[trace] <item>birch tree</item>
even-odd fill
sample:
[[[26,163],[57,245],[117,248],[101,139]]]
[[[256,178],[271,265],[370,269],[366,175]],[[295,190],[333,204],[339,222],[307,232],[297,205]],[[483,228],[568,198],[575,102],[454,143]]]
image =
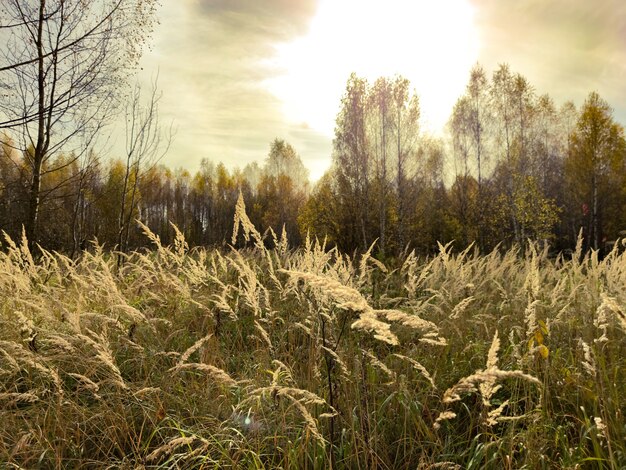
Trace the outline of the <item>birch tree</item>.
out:
[[[78,159],[92,147],[97,136],[117,110],[129,72],[135,68],[154,23],[157,0],[3,0],[0,10],[0,37],[0,83],[5,91],[0,102],[0,128],[10,129],[16,148],[23,153],[30,147],[34,150],[27,156],[30,172],[26,224],[26,232],[31,244],[37,242],[42,180],[48,173],[58,170],[51,165],[54,155],[61,151]]]

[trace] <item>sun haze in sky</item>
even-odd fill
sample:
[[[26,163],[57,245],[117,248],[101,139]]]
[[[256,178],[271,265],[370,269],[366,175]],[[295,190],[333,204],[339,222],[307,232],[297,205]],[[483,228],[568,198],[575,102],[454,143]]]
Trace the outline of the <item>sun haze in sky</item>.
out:
[[[417,1],[389,0],[383,2],[372,0],[322,0],[306,36],[276,46],[277,53],[273,61],[279,75],[268,80],[269,89],[281,100],[287,119],[303,123],[332,137],[335,116],[347,79],[352,71],[373,82],[377,77],[398,75],[408,78],[420,96],[423,117],[427,126],[434,131],[440,130],[448,118],[452,106],[465,87],[468,71],[478,57],[478,38],[473,23],[473,9],[465,0]]]
[[[589,92],[595,90],[614,107],[617,121],[626,122],[626,1],[606,0],[343,0],[171,0],[163,3],[152,49],[143,55],[141,79],[146,82],[159,71],[159,86],[163,93],[160,111],[162,122],[173,121],[178,133],[163,163],[196,171],[202,158],[224,162],[230,169],[265,159],[273,138],[286,139],[298,151],[315,180],[330,166],[334,125],[348,77],[352,71],[372,81],[381,76],[404,75],[421,98],[422,128],[437,134],[442,132],[457,98],[463,93],[472,65],[479,61],[489,76],[500,63],[508,63],[513,71],[523,74],[535,88],[537,94],[549,93],[558,105],[570,99],[580,106]]]

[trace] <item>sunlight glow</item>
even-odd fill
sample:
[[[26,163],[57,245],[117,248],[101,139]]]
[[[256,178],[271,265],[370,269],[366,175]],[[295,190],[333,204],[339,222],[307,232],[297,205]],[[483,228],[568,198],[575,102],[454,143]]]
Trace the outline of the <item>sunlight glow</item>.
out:
[[[422,121],[429,130],[437,132],[443,128],[457,98],[462,94],[469,77],[469,70],[478,58],[478,38],[473,22],[473,11],[467,0],[321,0],[307,35],[292,42],[278,45],[275,58],[270,65],[276,68],[276,77],[265,82],[270,91],[282,101],[287,118],[293,122],[304,124],[331,137],[348,76],[353,71],[371,81],[381,76],[402,75],[409,79],[419,95],[422,109]]]

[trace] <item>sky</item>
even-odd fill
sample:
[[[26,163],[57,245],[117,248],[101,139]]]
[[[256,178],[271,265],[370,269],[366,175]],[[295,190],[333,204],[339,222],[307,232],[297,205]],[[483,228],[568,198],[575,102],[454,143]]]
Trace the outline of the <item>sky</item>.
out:
[[[203,158],[222,162],[230,169],[266,159],[272,139],[281,138],[292,144],[316,181],[330,165],[334,124],[349,74],[354,72],[369,79],[399,74],[408,78],[420,97],[423,129],[436,134],[442,134],[454,103],[463,92],[472,66],[479,62],[490,75],[501,62],[528,78],[538,94],[549,93],[559,105],[570,99],[580,106],[590,91],[597,91],[614,109],[616,119],[626,125],[626,0],[189,0],[163,0],[151,48],[143,54],[139,79],[145,86],[158,75],[158,85],[163,94],[160,104],[160,121],[173,124],[176,134],[163,164],[196,172]]]

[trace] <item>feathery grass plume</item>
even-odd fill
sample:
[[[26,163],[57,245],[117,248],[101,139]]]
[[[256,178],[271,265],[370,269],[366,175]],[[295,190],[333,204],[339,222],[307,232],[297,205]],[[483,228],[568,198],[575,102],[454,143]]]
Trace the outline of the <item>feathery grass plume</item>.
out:
[[[432,377],[425,367],[417,361],[409,357],[399,354],[393,354],[393,356],[406,361],[410,363],[413,367],[416,370],[425,378],[426,378],[433,388],[436,389],[435,383]]]
[[[192,287],[197,287],[206,286],[208,277],[210,276],[207,263],[207,253],[204,249],[198,248],[194,248],[191,252],[194,256],[184,256],[184,263],[181,263],[180,272],[181,277]]]
[[[194,437],[189,437],[183,436],[172,439],[165,444],[156,449],[147,456],[146,459],[147,462],[153,462],[158,460],[162,457],[169,455],[176,449],[183,446],[189,446],[197,439]]]
[[[572,260],[573,264],[577,265],[580,264],[584,239],[583,232],[583,227],[581,227],[577,236],[577,239],[574,252],[572,255]]]
[[[22,226],[21,239],[20,243],[19,250],[24,267],[26,268],[34,274],[36,270],[36,266],[29,248],[28,240],[26,235],[26,231],[24,226]]]
[[[88,335],[82,334],[78,334],[75,338],[81,339],[92,346],[96,353],[96,359],[97,359],[112,372],[113,376],[112,382],[124,390],[128,388],[123,378],[120,370],[116,364],[113,355],[106,333],[98,334],[89,329],[86,329]]]
[[[259,280],[257,275],[253,268],[243,257],[240,252],[233,248],[232,255],[228,260],[235,269],[239,275],[238,283],[240,292],[245,302],[252,310],[255,316],[261,316],[262,312],[261,301],[263,301],[269,312],[270,308],[270,298],[269,293]]]
[[[439,430],[441,426],[441,422],[452,419],[456,418],[457,414],[449,410],[444,410],[446,411],[441,412],[436,419],[433,426],[435,430]]]
[[[602,333],[601,337],[594,340],[594,341],[599,343],[608,341],[607,331],[610,324],[610,318],[613,317],[621,328],[626,332],[626,315],[615,299],[607,295],[603,291],[600,295],[601,299],[601,303],[596,312],[596,316],[594,320],[594,324]]]
[[[294,382],[293,377],[292,369],[283,362],[277,359],[273,359],[272,362],[273,365],[277,366],[275,370],[272,373],[272,378],[271,385],[275,386],[279,384],[284,381],[292,383]]]
[[[279,254],[283,256],[287,254],[289,247],[287,234],[285,224],[283,224],[281,232],[281,235],[280,240],[277,246],[277,250]]]
[[[462,470],[463,466],[450,462],[436,462],[438,463],[429,464],[422,466],[418,467],[418,470]]]
[[[5,409],[18,407],[25,404],[32,404],[36,402],[40,401],[40,397],[36,394],[32,392],[7,392],[5,393],[0,393],[0,408],[5,408]]]
[[[326,238],[321,243],[316,237],[313,243],[308,235],[305,241],[304,247],[297,251],[289,260],[288,265],[289,269],[295,271],[308,272],[320,275],[323,273],[330,275],[331,262],[337,255],[337,250],[333,249],[327,250],[326,245]]]
[[[286,256],[289,250],[289,246],[287,234],[285,224],[283,224],[280,239],[277,236],[275,232],[271,226],[268,229],[271,235],[274,246],[274,251],[280,256]]]
[[[6,351],[4,348],[0,347],[0,355],[4,358],[2,362],[0,362],[0,371],[5,370],[4,366],[7,365],[10,367],[9,371],[14,372],[21,370],[19,364],[17,361],[13,356],[13,355]]]
[[[524,318],[526,325],[526,335],[529,340],[533,338],[538,329],[538,326],[536,312],[536,307],[540,304],[540,300],[533,300],[528,303],[524,313]]]
[[[19,456],[23,452],[28,452],[29,449],[32,449],[33,444],[33,440],[35,437],[35,432],[28,431],[21,434],[20,438],[16,441],[11,451],[12,455],[15,457]],[[16,465],[15,467],[16,469],[21,468]]]
[[[368,358],[371,365],[385,373],[392,381],[388,383],[394,383],[396,379],[396,373],[390,369],[381,361],[370,351],[366,350],[362,350],[362,353]]]
[[[541,386],[541,382],[536,378],[519,370],[507,371],[496,369],[489,370],[479,370],[475,373],[463,378],[445,392],[442,401],[445,403],[452,403],[461,400],[461,394],[477,392],[478,390],[476,386],[482,383],[494,384],[497,381],[510,378],[524,380]]]
[[[406,276],[406,280],[404,284],[404,288],[407,292],[410,299],[415,299],[418,290],[426,279],[432,272],[432,268],[437,258],[433,259],[420,270],[418,260],[415,251],[411,251],[404,261],[400,270],[401,273]]]
[[[221,369],[211,365],[200,363],[182,363],[184,364],[179,364],[169,369],[168,372],[173,373],[177,373],[181,371],[194,370],[205,372],[216,381],[226,386],[234,387],[238,385],[237,381],[231,378],[226,372]]]
[[[279,271],[286,274],[293,280],[302,280],[315,289],[317,296],[333,302],[339,307],[357,312],[366,312],[372,310],[365,298],[355,289],[347,286],[338,281],[327,276],[318,275],[313,273],[291,270],[282,269]]]
[[[246,242],[250,242],[250,235],[255,242],[255,246],[263,251],[265,251],[263,240],[261,235],[250,220],[247,214],[244,200],[241,190],[240,192],[235,207],[233,231],[230,244],[235,245],[238,237],[240,226],[241,226],[243,236]]]
[[[289,394],[283,396],[286,396],[298,410],[303,419],[305,423],[306,428],[317,441],[323,445],[325,445],[326,441],[318,429],[317,422],[309,412],[302,402],[297,399]]]
[[[50,365],[46,358],[32,352],[22,344],[17,342],[0,340],[0,353],[8,359],[7,363],[11,366],[13,372],[25,371],[32,377],[32,371],[36,371],[40,376],[49,380],[54,384],[56,394],[60,399],[63,395],[63,384],[55,367]]]
[[[22,291],[26,292],[30,291],[32,282],[37,276],[37,267],[29,250],[24,228],[22,226],[22,236],[19,247],[6,232],[2,231],[5,241],[8,246],[7,254],[2,256],[5,258],[5,266],[7,274],[11,276],[6,278],[7,282],[11,282]]]
[[[305,319],[303,323],[299,322],[295,322],[290,325],[289,326],[290,329],[302,331],[305,335],[311,338],[314,338],[314,334],[311,325],[310,327],[310,322]],[[309,323],[309,325],[305,325],[304,323]]]
[[[79,330],[84,327],[85,328],[96,329],[102,327],[113,327],[114,329],[121,326],[118,318],[110,316],[106,314],[101,312],[97,312],[85,311],[80,314],[79,321]]]
[[[439,251],[438,257],[444,267],[446,271],[451,271],[448,269],[451,258],[451,253],[450,255],[452,244],[453,246],[453,240],[443,245],[439,242],[437,242],[438,247]]]
[[[342,377],[349,380],[351,375],[345,363],[335,351],[325,346],[321,346],[321,349],[329,355],[333,360],[335,365],[339,368],[339,372]]]
[[[182,354],[179,359],[177,365],[180,365],[187,361],[188,358],[195,352],[203,346],[206,342],[210,340],[213,335],[209,334],[199,339]]]
[[[374,310],[370,309],[361,313],[358,320],[352,323],[351,328],[363,330],[373,333],[374,338],[393,346],[398,345],[399,343],[397,336],[392,333],[390,329],[390,324],[379,321]]]
[[[278,240],[275,231],[270,227],[268,228],[263,236],[265,238],[267,233],[270,232],[274,246],[273,254],[270,250],[266,249],[264,243],[261,252],[262,252],[267,263],[267,273],[279,290],[282,290],[282,284],[276,275],[274,264],[276,262],[280,268],[282,265],[280,257],[286,255],[288,248],[288,242],[287,240],[284,225],[283,228],[284,241],[281,235],[281,241]],[[284,243],[284,245],[280,244]]]
[[[448,404],[461,400],[461,394],[480,392],[483,406],[487,413],[485,417],[485,425],[492,426],[497,423],[504,409],[508,402],[504,403],[494,410],[490,410],[492,396],[502,387],[496,382],[506,379],[519,379],[541,386],[541,382],[536,378],[519,370],[505,371],[498,368],[498,353],[500,346],[500,342],[497,329],[488,353],[486,364],[486,369],[476,371],[475,373],[461,379],[452,387],[446,390],[442,398],[442,402]]]
[[[597,372],[596,364],[593,352],[588,344],[579,337],[578,341],[583,351],[584,357],[584,361],[581,363],[584,369],[590,376],[595,377]]]
[[[347,285],[351,284],[357,275],[353,260],[347,255],[340,253],[336,246],[331,250],[334,260],[328,267],[325,274],[331,276],[335,279],[339,280],[342,284]]]
[[[315,405],[324,405],[329,406],[325,400],[313,392],[301,388],[293,387],[281,386],[277,384],[273,384],[273,385],[256,389],[251,392],[252,395],[267,394],[274,397],[278,396],[279,397],[288,395],[301,401],[306,404]]]
[[[528,249],[530,253],[530,259],[528,262],[527,260],[528,266],[526,278],[524,284],[524,288],[528,293],[529,298],[533,299],[537,299],[539,295],[541,284],[541,277],[539,269],[539,263],[542,257],[545,256],[545,253],[540,257],[537,251],[537,248],[534,242],[530,241],[528,245]]]
[[[35,326],[32,320],[28,318],[19,310],[15,310],[13,314],[17,317],[19,329],[20,334],[24,341],[31,342],[35,338],[36,334],[35,330]]]
[[[449,317],[451,319],[458,319],[466,309],[475,299],[475,297],[471,296],[465,298],[455,305]]]
[[[609,340],[607,335],[607,331],[609,326],[609,314],[612,310],[610,305],[611,299],[603,292],[601,295],[601,303],[598,307],[596,311],[596,315],[594,319],[594,324],[597,329],[601,331],[602,335],[598,338],[594,339],[594,342],[599,343],[608,342]]]
[[[447,346],[448,342],[445,338],[441,337],[436,337],[435,339],[428,337],[422,337],[417,340],[421,343],[426,344],[434,346]]]
[[[377,238],[370,246],[366,252],[361,256],[361,260],[359,266],[358,274],[359,272],[357,284],[361,286],[364,284],[369,276],[370,272],[367,267],[367,262],[371,257],[371,253],[378,240]]]
[[[2,229],[2,234],[6,244],[8,245],[8,252],[9,256],[14,253],[19,252],[19,249],[17,245],[9,235],[3,230]],[[17,261],[19,262],[22,261],[20,256]]]
[[[63,382],[62,382],[57,368],[53,366],[49,366],[51,367],[48,367],[49,374],[52,379],[55,386],[58,398],[61,399],[64,395],[64,393]]]
[[[170,222],[170,225],[173,229],[175,233],[174,242],[174,248],[173,252],[179,262],[182,262],[182,260],[185,256],[189,250],[189,246],[185,239],[184,235],[173,222]]]
[[[498,354],[500,347],[500,341],[497,328],[496,330],[488,353],[486,364],[486,368],[489,369],[493,368],[497,368],[498,362]]]
[[[294,279],[301,279],[315,289],[317,294],[324,299],[334,301],[338,307],[360,313],[359,319],[352,323],[351,328],[365,330],[373,333],[375,338],[391,345],[398,345],[398,337],[391,332],[390,325],[378,319],[379,315],[390,321],[396,321],[406,326],[422,331],[438,331],[437,327],[431,322],[422,319],[415,315],[411,315],[398,310],[375,310],[370,307],[366,299],[356,289],[343,285],[338,281],[327,277],[305,272],[289,270],[280,270]]]
[[[432,322],[425,320],[414,314],[407,313],[400,310],[388,309],[382,310],[374,310],[376,314],[384,318],[388,321],[396,322],[421,332],[423,332],[431,336],[436,336],[439,332],[439,328]]]
[[[133,396],[137,398],[143,397],[144,395],[148,395],[153,394],[162,393],[162,389],[158,387],[145,387],[133,392]]]
[[[146,315],[136,308],[131,306],[126,303],[122,304],[112,305],[110,310],[117,310],[124,313],[126,317],[126,319],[133,323],[143,323],[147,321]]]
[[[158,253],[163,252],[163,247],[159,236],[153,233],[148,226],[143,223],[138,219],[134,220],[141,230],[144,235],[154,244],[156,248]]]
[[[522,355],[520,342],[516,338],[516,333],[518,337],[522,334],[521,332],[523,331],[521,327],[514,327],[510,330],[508,338],[510,346],[512,350],[512,356],[516,361],[519,365],[523,359],[523,355]]]
[[[255,329],[259,332],[261,338],[266,344],[270,350],[273,350],[273,346],[269,335],[265,328],[259,323],[260,322],[256,320],[255,319],[254,324]]]
[[[238,319],[236,314],[228,302],[229,302],[230,298],[230,292],[233,286],[224,286],[220,294],[214,294],[210,300],[219,311],[220,312],[226,314],[230,319],[234,320]]]
[[[101,400],[102,398],[98,393],[100,388],[98,384],[94,382],[89,378],[84,375],[77,373],[71,373],[71,372],[66,375],[74,378],[81,384],[83,388],[91,392],[96,399]]]
[[[250,403],[256,401],[261,398],[269,396],[276,400],[280,398],[285,398],[297,409],[298,413],[302,418],[306,428],[316,440],[322,444],[326,443],[318,428],[316,420],[305,405],[320,405],[327,406],[332,414],[336,414],[338,412],[333,408],[322,398],[310,391],[294,387],[281,386],[277,382],[284,371],[283,367],[280,366],[273,374],[272,385],[251,390],[248,394],[247,398],[238,404],[239,409],[244,409]],[[289,379],[291,374],[288,374]]]
[[[373,257],[369,257],[368,261],[378,268],[382,273],[389,274],[389,270],[385,264],[377,259]]]
[[[567,294],[568,277],[564,276],[557,280],[556,285],[552,289],[550,296],[550,308],[553,309],[557,308],[565,300],[566,292]]]
[[[496,408],[489,410],[485,420],[485,424],[489,426],[493,426],[497,424],[501,420],[504,409],[506,407],[509,405],[510,401],[511,400],[507,399]],[[518,417],[506,417],[509,418],[520,418]]]
[[[601,417],[594,417],[594,422],[599,439],[600,438],[606,440],[608,440],[608,432],[607,425],[603,422]]]

